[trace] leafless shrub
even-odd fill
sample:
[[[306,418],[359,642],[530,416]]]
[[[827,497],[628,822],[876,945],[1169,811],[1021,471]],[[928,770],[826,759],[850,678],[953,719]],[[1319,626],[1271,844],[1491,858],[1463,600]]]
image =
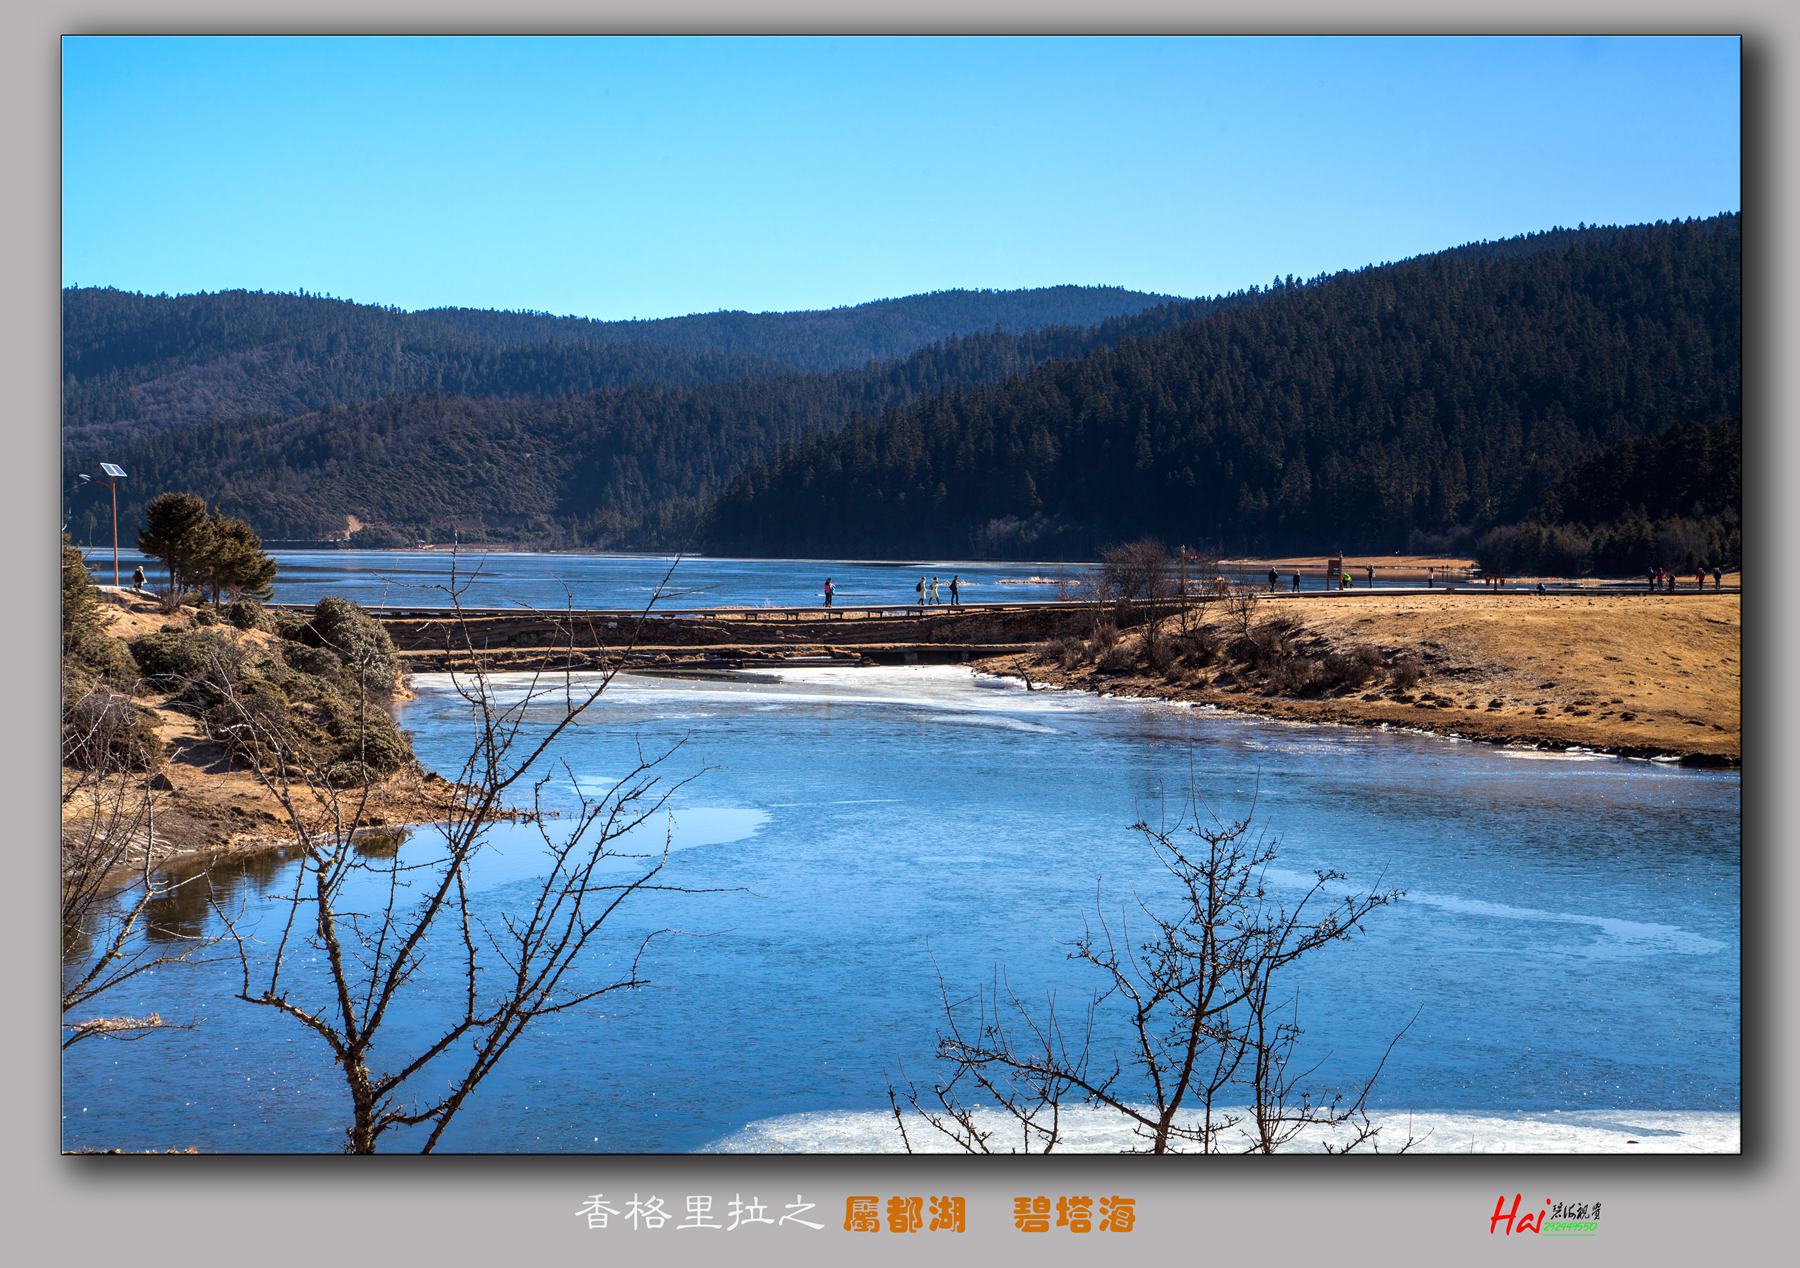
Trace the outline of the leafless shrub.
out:
[[[1361,644],[1345,652],[1333,652],[1325,657],[1321,666],[1322,675],[1327,687],[1333,689],[1352,689],[1366,684],[1380,672],[1383,660],[1376,649]]]
[[[374,1153],[391,1131],[411,1128],[420,1152],[432,1152],[462,1107],[528,1027],[546,1018],[643,985],[642,957],[659,930],[627,947],[621,968],[595,974],[592,964],[612,916],[635,894],[704,891],[659,880],[669,853],[621,854],[620,838],[660,816],[686,779],[670,782],[660,773],[671,752],[640,756],[634,767],[598,796],[578,790],[578,807],[550,826],[541,801],[553,774],[552,746],[610,686],[621,660],[582,683],[573,674],[580,660],[571,629],[567,670],[557,677],[534,673],[520,696],[500,694],[462,616],[461,589],[454,559],[450,587],[455,687],[468,707],[474,735],[432,839],[406,850],[361,848],[369,788],[354,772],[284,748],[282,735],[262,732],[249,750],[257,777],[280,805],[300,861],[272,945],[259,946],[227,919],[241,968],[238,998],[289,1018],[319,1039],[331,1053],[350,1099],[345,1151]],[[494,823],[509,814],[507,798],[529,792],[545,868],[525,906],[495,920],[485,919],[470,898],[469,875]],[[391,1034],[397,1002],[405,999],[428,952],[456,957],[460,1000],[425,1037]],[[325,967],[322,985],[290,972],[303,947]],[[357,661],[371,692],[384,689],[378,666]],[[263,726],[255,709],[244,707],[239,723],[254,730]],[[360,909],[353,894],[379,894],[371,909]]]
[[[1173,640],[1167,637],[1153,637],[1148,630],[1145,636],[1145,660],[1154,672],[1167,676],[1174,668],[1178,659],[1178,650]]]
[[[1101,672],[1110,674],[1123,673],[1135,667],[1138,660],[1137,649],[1132,645],[1120,640],[1107,647],[1099,656],[1096,667]]]
[[[1100,565],[1100,577],[1105,596],[1123,608],[1139,602],[1151,602],[1168,597],[1173,592],[1172,561],[1166,546],[1159,540],[1148,537],[1110,547],[1103,552]]]
[[[65,766],[97,771],[137,772],[150,771],[161,765],[165,748],[156,730],[154,716],[123,694],[97,683],[81,691],[75,698],[64,702],[62,729],[62,761]]]
[[[1424,677],[1424,667],[1416,656],[1408,654],[1397,657],[1389,668],[1389,678],[1391,686],[1396,690],[1403,692],[1410,691]]]
[[[1182,637],[1178,649],[1180,655],[1198,665],[1208,665],[1216,659],[1224,644],[1224,639],[1216,629],[1207,624],[1197,624]]]
[[[1119,641],[1120,633],[1116,624],[1108,617],[1101,617],[1096,619],[1089,645],[1089,655],[1096,655],[1111,650]]]
[[[1269,689],[1277,694],[1300,697],[1315,695],[1327,689],[1331,682],[1322,662],[1314,658],[1299,656],[1289,656],[1272,661],[1268,675]]]
[[[1314,1129],[1330,1134],[1323,1147],[1335,1151],[1383,1145],[1365,1107],[1387,1055],[1354,1095],[1316,1093],[1306,1085],[1316,1068],[1298,1066],[1298,998],[1286,988],[1288,966],[1354,934],[1374,912],[1401,898],[1398,891],[1351,892],[1332,901],[1343,876],[1324,870],[1290,902],[1277,897],[1267,875],[1277,848],[1245,818],[1229,823],[1209,818],[1192,796],[1173,828],[1135,825],[1180,898],[1163,912],[1135,903],[1110,920],[1097,896],[1094,920],[1073,945],[1071,956],[1097,970],[1101,985],[1068,1027],[1052,1000],[1035,1009],[1016,994],[1001,973],[971,998],[955,998],[940,976],[944,1021],[936,1053],[950,1075],[924,1092],[911,1082],[888,1092],[903,1145],[911,1150],[905,1107],[925,1126],[969,1153],[1052,1152],[1066,1139],[1065,1108],[1080,1104],[1119,1118],[1145,1152],[1274,1152]],[[1129,1036],[1124,1052],[1108,1056],[1094,1051],[1095,1022],[1104,1008],[1121,1013]],[[1134,933],[1134,918],[1149,926]]]
[[[1064,637],[1051,644],[1051,655],[1063,670],[1070,670],[1083,663],[1088,659],[1088,650],[1085,641],[1076,637]]]
[[[73,716],[94,718],[94,729],[71,728],[66,714],[60,859],[61,891],[63,1048],[93,1037],[133,1039],[173,1025],[154,1012],[142,1017],[107,1016],[102,1011],[109,993],[154,968],[183,960],[214,939],[183,937],[160,930],[162,946],[186,943],[178,953],[154,948],[144,937],[152,910],[184,885],[206,882],[204,867],[176,880],[158,873],[154,777],[132,745],[102,733],[117,710],[86,714],[77,706]]]
[[[1239,639],[1247,639],[1250,635],[1257,608],[1258,601],[1253,587],[1240,583],[1227,583],[1218,597],[1218,601],[1223,608],[1228,624]]]

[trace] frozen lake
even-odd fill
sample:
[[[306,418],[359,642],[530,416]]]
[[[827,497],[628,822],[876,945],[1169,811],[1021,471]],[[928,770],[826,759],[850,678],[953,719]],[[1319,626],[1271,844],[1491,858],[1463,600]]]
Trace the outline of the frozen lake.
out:
[[[1003,968],[1023,996],[1081,1000],[1097,982],[1065,956],[1100,896],[1111,909],[1154,896],[1159,875],[1131,823],[1175,811],[1189,784],[1224,817],[1255,805],[1257,823],[1281,840],[1276,885],[1299,886],[1319,867],[1408,894],[1353,941],[1328,948],[1298,978],[1302,1019],[1320,1088],[1354,1087],[1416,1011],[1379,1084],[1377,1108],[1433,1114],[1460,1149],[1512,1122],[1529,1148],[1560,1121],[1567,1148],[1621,1147],[1627,1132],[1661,1131],[1645,1147],[1735,1148],[1739,1092],[1739,775],[1518,751],[1404,733],[1267,722],[1168,705],[1024,689],[958,668],[787,670],[722,682],[622,676],[559,750],[579,785],[619,775],[635,754],[685,740],[667,772],[697,776],[675,799],[669,880],[733,892],[642,895],[624,910],[609,952],[622,955],[644,931],[670,926],[702,936],[659,941],[644,968],[654,985],[530,1030],[445,1136],[444,1148],[474,1151],[648,1151],[887,1148],[886,1085],[903,1070],[928,1083],[940,1019],[937,978],[971,990]],[[319,1041],[266,1011],[228,1000],[235,961],[170,967],[139,980],[113,1007],[204,1022],[139,1042],[79,1044],[64,1063],[67,1146],[334,1151],[344,1125],[343,1087]],[[426,764],[450,770],[470,735],[463,704],[442,678],[422,677],[401,716]],[[503,826],[475,872],[478,904],[492,916],[525,899],[537,861],[534,829]],[[293,864],[267,857],[241,871],[232,897],[250,922],[270,913]],[[202,929],[212,918],[193,902],[166,918]],[[426,972],[418,1008],[455,985]],[[548,791],[568,804],[568,773]]]

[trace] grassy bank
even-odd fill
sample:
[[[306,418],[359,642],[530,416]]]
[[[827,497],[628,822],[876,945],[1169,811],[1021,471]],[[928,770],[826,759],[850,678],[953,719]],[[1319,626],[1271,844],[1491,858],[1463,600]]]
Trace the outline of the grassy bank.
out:
[[[1155,628],[1116,632],[1100,618],[1091,634],[980,662],[983,669],[1078,689],[1191,701],[1279,718],[1367,725],[1405,726],[1489,741],[1555,747],[1577,746],[1636,756],[1673,756],[1695,764],[1736,765],[1741,759],[1740,599],[1734,594],[1699,595],[1361,595],[1336,601],[1269,598],[1236,613],[1217,603],[1187,619],[1167,618]]]
[[[454,785],[418,767],[407,741],[376,700],[360,706],[344,688],[342,660],[267,625],[238,629],[189,607],[166,613],[156,601],[106,588],[79,656],[64,654],[65,742],[63,829],[66,838],[121,812],[115,801],[135,805],[149,789],[153,807],[152,830],[139,832],[158,863],[293,842],[294,832],[280,797],[256,773],[247,754],[232,749],[230,719],[205,703],[215,697],[198,688],[230,664],[230,677],[263,722],[290,737],[296,753],[330,771],[336,795],[296,771],[285,791],[298,815],[317,822],[352,816],[361,803],[361,823],[370,826],[414,824],[444,819],[462,794]],[[113,777],[93,779],[90,763],[69,757],[71,724],[90,703],[100,710],[115,750],[129,744],[134,756]],[[389,698],[405,697],[404,677],[396,677]],[[367,709],[368,724],[355,722],[357,708]]]

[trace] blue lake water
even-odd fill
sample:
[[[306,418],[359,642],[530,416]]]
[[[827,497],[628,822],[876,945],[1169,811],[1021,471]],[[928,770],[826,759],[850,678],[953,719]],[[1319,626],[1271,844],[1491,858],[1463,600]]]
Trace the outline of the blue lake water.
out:
[[[928,559],[903,562],[686,558],[670,573],[675,556],[495,552],[397,551],[272,551],[278,565],[274,596],[280,602],[311,603],[328,593],[373,606],[447,606],[453,569],[466,606],[640,609],[662,590],[659,607],[800,606],[821,602],[824,580],[832,579],[838,605],[900,604],[915,601],[918,580],[940,579],[940,599],[947,604],[951,577],[960,577],[960,599],[972,603],[1064,598],[1092,568],[1092,564],[1047,562],[986,563]],[[120,551],[120,576],[128,584],[132,567],[143,562],[154,586],[165,583],[159,564],[132,551]],[[111,582],[111,551],[85,552],[97,575]],[[1303,572],[1302,588],[1311,592],[1324,586],[1322,566]],[[1358,573],[1354,585],[1364,589],[1366,580]],[[1266,576],[1247,579],[1266,585]]]
[[[726,1147],[756,1125],[795,1115],[862,1114],[879,1126],[890,1078],[933,1078],[939,972],[959,992],[989,983],[998,968],[1031,1000],[1054,988],[1065,1011],[1096,983],[1065,952],[1099,899],[1109,912],[1158,897],[1158,873],[1130,824],[1175,809],[1190,785],[1223,816],[1246,810],[1281,841],[1275,881],[1290,892],[1319,867],[1408,892],[1358,939],[1323,951],[1296,979],[1317,1087],[1355,1086],[1415,1013],[1378,1086],[1377,1106],[1425,1111],[1736,1111],[1739,1106],[1739,780],[1737,774],[1509,750],[1421,735],[1259,721],[1170,705],[1038,691],[953,668],[789,670],[722,682],[623,676],[562,745],[550,804],[624,773],[638,752],[683,743],[664,769],[694,779],[674,797],[669,881],[730,892],[640,895],[624,908],[600,960],[616,965],[648,930],[676,927],[644,960],[651,987],[542,1024],[518,1044],[445,1136],[444,1148],[474,1151],[683,1151]],[[342,1085],[321,1044],[292,1023],[228,998],[237,967],[224,962],[177,966],[146,975],[115,1000],[114,1011],[201,1022],[135,1043],[84,1042],[65,1060],[64,1139],[69,1147],[335,1150],[346,1118]],[[421,678],[401,715],[426,763],[449,770],[469,740],[464,706],[441,679]],[[536,829],[504,826],[475,870],[478,909],[493,918],[527,899],[535,869]],[[239,876],[232,899],[250,924],[267,915],[293,865],[270,857]],[[396,1034],[420,1032],[457,985],[448,951],[429,965]],[[1103,1012],[1099,1042],[1108,1051],[1122,1036]]]

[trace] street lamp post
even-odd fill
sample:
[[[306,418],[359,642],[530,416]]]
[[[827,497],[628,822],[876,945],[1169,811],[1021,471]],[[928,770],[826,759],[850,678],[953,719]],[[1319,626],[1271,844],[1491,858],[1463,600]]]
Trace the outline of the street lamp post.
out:
[[[104,483],[111,489],[112,512],[113,563],[114,583],[115,588],[120,587],[118,550],[117,481],[128,477],[127,473],[118,465],[111,463],[101,463],[104,478],[96,479],[85,474],[80,475],[79,479],[83,482]]]

